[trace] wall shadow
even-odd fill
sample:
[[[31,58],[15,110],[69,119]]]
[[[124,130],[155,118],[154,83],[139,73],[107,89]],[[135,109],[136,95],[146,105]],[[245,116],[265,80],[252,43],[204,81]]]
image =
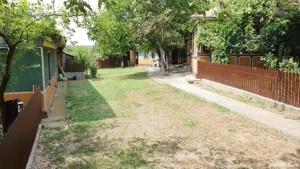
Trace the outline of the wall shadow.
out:
[[[78,81],[70,81],[68,85],[68,90],[66,98],[66,108],[67,120],[71,121],[72,122],[88,122],[97,121],[109,118],[113,118],[116,117],[116,116],[113,110],[107,102],[105,98],[94,88],[88,80],[82,80]]]
[[[127,79],[135,80],[139,80],[146,79],[150,78],[148,76],[148,72],[146,71],[141,71],[143,72],[138,72],[127,75],[120,76],[120,79],[123,80],[129,80]]]
[[[281,158],[281,160],[285,162],[284,164],[285,166],[283,167],[288,168],[300,168],[300,149],[298,149],[294,152],[296,153],[288,153],[284,154]]]

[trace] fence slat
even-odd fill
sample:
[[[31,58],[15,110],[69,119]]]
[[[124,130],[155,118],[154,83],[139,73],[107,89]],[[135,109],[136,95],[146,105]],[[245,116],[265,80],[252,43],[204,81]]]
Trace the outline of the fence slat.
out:
[[[6,169],[19,169],[26,168],[27,163],[34,141],[37,130],[39,125],[41,121],[41,115],[42,111],[41,104],[41,93],[39,88],[33,95],[30,99],[25,108],[19,115],[16,119],[13,124],[5,135],[4,139],[1,141],[0,148],[1,151],[0,156],[0,168]]]
[[[212,63],[202,62],[198,61],[198,77],[210,80],[227,85],[247,91],[278,101],[298,107],[300,106],[300,100],[299,75],[297,74],[286,73],[272,70],[266,70],[259,68],[244,67],[235,65],[227,65]]]

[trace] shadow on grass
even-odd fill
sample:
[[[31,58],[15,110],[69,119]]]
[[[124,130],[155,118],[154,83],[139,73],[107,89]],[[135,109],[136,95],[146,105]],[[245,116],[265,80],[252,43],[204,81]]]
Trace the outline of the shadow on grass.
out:
[[[67,115],[67,119],[71,122],[88,122],[97,121],[109,118],[115,118],[116,116],[109,104],[108,104],[106,100],[91,84],[88,80],[83,80],[79,81],[71,81],[68,86],[68,92],[66,97],[67,105],[66,109]]]
[[[148,77],[148,73],[147,71],[143,71],[141,72],[137,72],[132,74],[126,75],[120,77],[121,80],[125,80],[129,79],[136,80],[146,79],[150,78]]]
[[[295,153],[290,153],[284,154],[281,158],[281,160],[285,162],[286,163],[282,163],[285,165],[284,168],[300,168],[300,149],[297,149]]]
[[[114,124],[110,124],[110,122],[104,122],[105,119],[110,119],[116,117],[115,113],[106,100],[91,84],[88,80],[79,80],[77,81],[72,81],[68,82],[68,89],[66,99],[66,119],[68,122],[68,127],[66,128],[59,127],[55,128],[51,127],[45,127],[43,141],[44,147],[43,151],[49,156],[51,163],[57,165],[58,168],[65,168],[64,165],[69,162],[67,158],[68,153],[75,157],[81,157],[79,156],[89,155],[95,152],[95,150],[99,150],[99,144],[93,142],[95,135],[98,130],[105,130],[105,128],[110,128],[114,126]],[[86,162],[80,161],[84,163],[75,164],[75,166],[71,166],[71,168],[80,168]],[[91,168],[89,165],[85,167]],[[91,161],[86,159],[82,160]]]
[[[73,162],[68,165],[68,168],[72,168],[74,166],[81,166],[84,168],[113,168],[117,169],[130,168],[152,168],[158,163],[160,159],[155,157],[158,154],[162,156],[174,156],[180,149],[177,141],[159,141],[149,144],[147,139],[134,137],[129,140],[125,140],[124,138],[98,138],[97,144],[88,144],[83,142],[78,149],[72,151],[79,156],[86,156],[90,157],[86,159],[81,159]],[[98,161],[101,161],[101,163],[95,161],[93,157],[96,153],[98,157]]]

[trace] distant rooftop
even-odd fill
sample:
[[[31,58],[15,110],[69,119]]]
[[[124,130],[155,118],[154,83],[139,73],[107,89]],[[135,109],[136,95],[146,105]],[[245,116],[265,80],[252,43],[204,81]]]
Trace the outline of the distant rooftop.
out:
[[[205,11],[205,16],[202,14],[194,14],[190,16],[190,18],[193,22],[194,21],[198,18],[203,18],[204,16],[206,20],[216,20],[217,17],[214,15],[214,10],[212,9],[208,10],[210,11]]]

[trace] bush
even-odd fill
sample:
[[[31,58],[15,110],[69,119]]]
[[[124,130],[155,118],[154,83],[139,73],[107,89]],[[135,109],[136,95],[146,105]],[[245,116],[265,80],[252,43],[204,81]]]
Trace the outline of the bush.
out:
[[[97,67],[98,69],[97,64],[92,64],[90,67],[90,73],[92,78],[96,78],[97,72]]]

